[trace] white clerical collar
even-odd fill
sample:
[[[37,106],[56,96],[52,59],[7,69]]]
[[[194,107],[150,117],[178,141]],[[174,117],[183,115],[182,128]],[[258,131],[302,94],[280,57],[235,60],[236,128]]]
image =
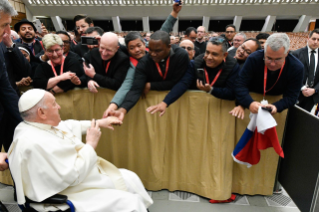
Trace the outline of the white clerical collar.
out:
[[[36,122],[32,122],[24,121],[28,124],[44,130],[48,130],[52,128],[52,126],[50,125]]]
[[[307,43],[308,50],[308,54],[311,54],[311,51],[313,51],[308,45]],[[318,55],[318,48],[314,50],[316,55]]]

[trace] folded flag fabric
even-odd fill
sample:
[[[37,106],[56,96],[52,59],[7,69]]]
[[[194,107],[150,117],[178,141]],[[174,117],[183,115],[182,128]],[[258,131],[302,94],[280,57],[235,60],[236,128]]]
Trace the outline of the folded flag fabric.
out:
[[[260,106],[257,114],[250,114],[250,121],[247,128],[233,151],[232,156],[235,162],[246,165],[249,169],[252,165],[257,165],[260,160],[260,151],[268,148],[273,147],[276,153],[284,159],[284,154],[278,139],[276,129],[277,124],[275,120],[271,114],[268,111],[262,110]]]

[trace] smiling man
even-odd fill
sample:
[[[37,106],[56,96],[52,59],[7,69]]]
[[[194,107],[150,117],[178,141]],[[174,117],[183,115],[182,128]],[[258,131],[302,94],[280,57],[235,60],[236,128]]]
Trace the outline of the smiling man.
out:
[[[198,89],[205,91],[210,94],[218,98],[229,100],[235,100],[235,93],[234,88],[235,80],[239,71],[239,65],[237,64],[235,59],[229,56],[226,47],[226,40],[221,37],[217,37],[210,39],[207,45],[205,53],[203,58],[201,55],[195,58],[195,69],[204,69],[204,75],[202,80],[198,78],[196,84]]]
[[[99,86],[107,88],[114,90],[118,90],[125,78],[130,64],[129,58],[126,54],[119,50],[118,38],[117,35],[111,32],[107,32],[101,37],[100,44],[99,48],[93,48],[91,51],[84,55],[84,57],[89,66],[83,63],[85,73],[89,79],[88,82],[88,88],[91,92],[96,93]]]
[[[22,20],[14,25],[14,29],[20,36],[21,37],[13,42],[19,43],[23,43],[27,44],[29,48],[33,54],[37,59],[41,56],[43,56],[43,58],[40,58],[44,61],[48,60],[47,59],[44,54],[43,49],[43,47],[39,40],[38,41],[35,37],[35,32],[36,34],[37,30],[33,23],[29,21],[26,19],[22,19]]]
[[[173,87],[185,73],[187,69],[189,62],[188,54],[184,49],[174,46],[170,46],[170,38],[168,33],[163,31],[157,31],[153,33],[149,42],[149,54],[142,58],[139,62],[136,68],[133,84],[124,101],[118,111],[116,111],[117,114],[111,113],[118,116],[121,115],[124,119],[124,115],[135,105],[142,93],[147,94],[151,90],[156,90],[160,91],[173,89]]]
[[[289,53],[290,41],[288,36],[284,33],[275,33],[268,38],[265,44],[265,50],[257,51],[250,55],[247,59],[243,67],[238,76],[236,87],[236,99],[238,100],[239,104],[247,108],[253,113],[257,113],[259,106],[265,106],[271,108],[271,113],[274,114],[282,111],[296,104],[302,84],[303,74],[303,66],[300,61]],[[266,95],[282,95],[282,97],[279,101],[268,104],[259,102],[253,99],[249,93],[252,92],[263,94],[266,100]]]

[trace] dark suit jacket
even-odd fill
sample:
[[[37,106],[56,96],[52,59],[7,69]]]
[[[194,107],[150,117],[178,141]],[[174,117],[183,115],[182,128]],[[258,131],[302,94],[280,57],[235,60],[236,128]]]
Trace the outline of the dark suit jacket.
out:
[[[304,66],[304,70],[303,85],[305,85],[307,81],[309,73],[309,61],[308,46],[301,48],[292,52],[292,56],[293,55],[299,59],[302,62]],[[314,94],[314,95],[310,97],[306,97],[301,94],[300,94],[299,98],[299,102],[302,103],[304,101],[313,101],[314,105],[315,103],[319,103],[319,94],[317,93]],[[317,90],[319,90],[319,53],[318,55],[314,55],[318,57],[318,63],[316,69],[313,88]]]
[[[6,65],[4,59],[3,51],[1,49],[0,51],[0,102],[6,112],[9,112],[12,117],[18,122],[22,121],[22,120],[19,113],[18,106],[18,99],[19,99],[17,94],[10,84],[7,73],[6,69]],[[0,113],[4,114],[3,113],[3,111],[0,111]]]

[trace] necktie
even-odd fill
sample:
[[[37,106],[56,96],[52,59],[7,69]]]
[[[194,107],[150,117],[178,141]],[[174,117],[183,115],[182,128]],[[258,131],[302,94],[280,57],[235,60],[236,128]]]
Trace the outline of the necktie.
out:
[[[310,62],[309,68],[308,83],[309,87],[313,87],[314,83],[315,63],[315,51],[313,51],[315,50],[311,51]]]

